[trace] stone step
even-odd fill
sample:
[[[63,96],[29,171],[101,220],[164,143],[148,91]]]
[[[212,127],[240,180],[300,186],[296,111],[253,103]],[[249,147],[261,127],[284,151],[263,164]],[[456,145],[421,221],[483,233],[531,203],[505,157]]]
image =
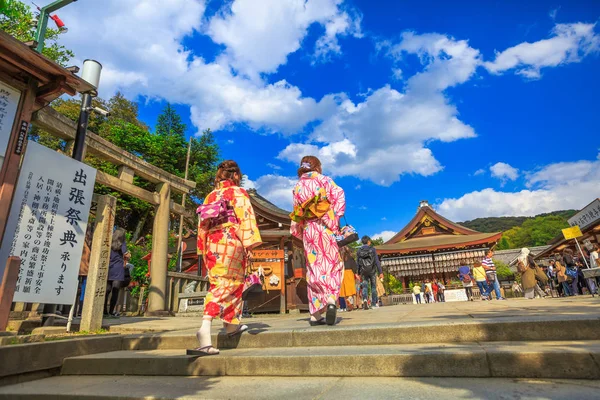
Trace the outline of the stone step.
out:
[[[249,323],[250,330],[238,337],[230,338],[223,334],[213,335],[213,342],[216,347],[224,349],[233,348],[241,349],[252,348],[337,346],[351,346],[357,343],[366,343],[374,345],[381,345],[431,343],[457,343],[466,342],[582,340],[600,340],[600,318],[557,320],[545,320],[538,318],[511,320],[505,319],[498,322],[446,323],[442,325],[438,323],[402,324],[345,325],[311,327],[294,329],[273,329],[263,323],[255,324]],[[124,335],[122,350],[184,349],[198,347],[194,331],[172,333]]]
[[[220,355],[200,357],[187,356],[184,350],[117,351],[64,359],[62,375],[108,375],[167,376],[291,376],[300,377],[347,376],[362,377],[369,375],[392,377],[472,377],[600,379],[600,341],[536,342],[439,343],[435,344],[332,346],[247,349],[223,350]]]
[[[584,384],[579,380],[536,380],[496,378],[425,378],[347,377],[343,378],[325,377],[164,377],[158,379],[152,376],[60,376],[22,384],[0,387],[0,400],[149,400],[249,399],[343,400],[384,399],[427,399],[444,400],[467,399],[503,400],[510,399],[597,400],[600,382],[588,381]]]

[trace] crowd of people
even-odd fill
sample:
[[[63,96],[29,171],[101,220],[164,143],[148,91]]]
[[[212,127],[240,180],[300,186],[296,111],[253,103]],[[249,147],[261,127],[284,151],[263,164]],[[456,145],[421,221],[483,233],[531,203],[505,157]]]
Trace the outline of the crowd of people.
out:
[[[413,285],[412,292],[414,295],[415,300],[417,304],[422,304],[422,297],[426,304],[427,303],[441,302],[445,302],[445,285],[440,281],[433,279],[433,281],[426,279],[423,283],[419,284],[419,283]]]
[[[362,245],[355,253],[339,240],[345,233],[340,227],[340,219],[345,213],[346,204],[344,191],[330,177],[323,175],[320,160],[313,156],[304,156],[298,170],[298,181],[292,193],[293,203],[290,234],[302,241],[306,263],[307,292],[311,326],[334,325],[337,320],[337,312],[379,307],[380,296],[384,293],[382,284],[383,274],[379,259],[369,237],[365,236],[361,239]],[[221,319],[227,334],[232,337],[245,332],[249,327],[241,323],[244,290],[258,284],[250,278],[248,268],[253,249],[263,244],[248,194],[240,185],[242,174],[237,162],[228,159],[218,166],[214,189],[198,209],[198,252],[207,267],[210,286],[205,302],[202,324],[197,333],[199,347],[187,353],[200,356],[219,354],[219,350],[213,346],[211,339],[211,326],[214,318]],[[571,277],[573,269],[577,270],[578,260],[567,251],[545,271],[536,264],[528,249],[523,249],[518,259],[518,266],[525,298],[532,298],[536,295],[545,296],[548,283],[556,279],[567,295],[580,292],[578,275]],[[494,253],[491,249],[482,260],[459,268],[458,276],[469,300],[473,300],[473,286],[478,285],[482,300],[503,299],[493,258]],[[413,286],[413,292],[418,303],[425,302],[445,302],[446,285],[434,279]],[[119,257],[126,257],[126,248],[124,244],[112,247]],[[111,285],[111,308],[116,288],[120,278],[114,275]],[[597,260],[598,254],[596,249],[592,256]]]

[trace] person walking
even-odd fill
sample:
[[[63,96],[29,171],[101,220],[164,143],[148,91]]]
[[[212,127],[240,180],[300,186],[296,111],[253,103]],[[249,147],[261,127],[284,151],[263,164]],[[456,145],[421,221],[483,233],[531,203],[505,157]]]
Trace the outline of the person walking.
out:
[[[437,279],[434,279],[434,287],[437,287],[437,301],[440,302],[445,302],[445,296],[444,294],[445,290],[445,286],[441,281],[437,281]]]
[[[561,285],[563,290],[563,295],[566,297],[571,296],[572,294],[571,288],[569,284],[569,278],[566,273],[566,269],[564,265],[562,265],[561,260],[562,257],[557,254],[555,257],[554,263],[554,267],[559,285]]]
[[[478,287],[480,291],[482,301],[483,300],[488,300],[491,290],[487,282],[486,270],[482,266],[481,262],[475,261],[473,265],[473,276]]]
[[[125,237],[125,230],[121,228],[117,228],[113,233],[111,247],[109,263],[108,278],[105,302],[105,314],[114,317],[118,316],[117,312],[115,309],[119,295],[120,288],[122,287],[125,280],[125,270],[126,266],[125,259],[129,257],[130,253],[128,252]]]
[[[472,290],[473,286],[473,277],[470,268],[467,266],[461,266],[458,270],[459,274],[458,276],[465,290],[467,297],[468,301],[473,301],[473,294]]]
[[[517,258],[517,269],[521,274],[521,279],[524,292],[524,297],[527,299],[533,299],[536,293],[541,297],[545,297],[548,295],[542,291],[537,283],[538,279],[544,286],[547,283],[548,279],[541,268],[536,264],[528,248],[522,248],[520,255]]]
[[[339,298],[341,311],[351,311],[353,308],[347,305],[353,306],[354,304],[353,298],[356,294],[355,277],[357,273],[357,265],[352,255],[352,252],[345,246],[340,249],[340,253],[344,263],[344,272],[340,292],[340,296]],[[341,305],[345,303],[345,306]]]
[[[364,236],[361,238],[362,246],[357,251],[357,263],[359,267],[359,274],[364,282],[365,282],[370,286],[371,294],[371,301],[372,307],[377,308],[379,307],[378,303],[377,286],[377,273],[379,274],[379,278],[383,280],[383,275],[381,265],[375,249],[372,246],[371,240],[368,236]],[[365,292],[363,295],[363,300],[367,298],[368,294]]]
[[[485,257],[483,258],[482,263],[483,268],[486,270],[486,278],[490,285],[490,295],[492,288],[496,295],[496,300],[507,300],[503,297],[502,297],[499,283],[497,275],[496,267],[493,260],[494,251],[491,249],[489,249]]]
[[[578,281],[579,283],[578,273],[578,269],[576,263],[573,256],[573,252],[570,248],[566,248],[563,250],[562,257],[563,263],[566,269],[566,273],[569,278],[571,278],[570,287],[571,285],[571,292],[572,296],[578,296],[579,294]]]
[[[424,286],[424,295],[426,304],[429,304],[431,301],[431,291],[430,286],[425,283]]]
[[[421,299],[421,287],[419,284],[415,284],[412,290],[415,297],[415,300],[417,304],[422,304]]]
[[[204,313],[201,326],[196,335],[200,346],[193,350],[188,350],[188,354],[201,356],[219,354],[219,350],[212,345],[211,334],[212,319],[221,318],[227,335],[231,337],[242,333],[249,328],[241,323],[241,315],[243,311],[243,295],[245,273],[248,261],[252,256],[252,250],[262,243],[253,208],[248,194],[240,185],[242,174],[238,164],[232,160],[227,160],[218,165],[213,191],[204,199],[204,205],[208,207],[218,205],[221,212],[218,216],[202,218],[202,206],[199,207],[198,241],[197,242],[198,252],[207,268],[210,287],[205,299]]]
[[[343,189],[337,185],[331,178],[322,174],[322,168],[320,160],[313,156],[303,156],[298,171],[299,180],[293,191],[293,203],[294,209],[290,216],[292,221],[290,230],[293,236],[303,241],[305,256],[307,264],[307,284],[310,318],[309,325],[335,324],[337,311],[336,304],[339,295],[343,270],[343,265],[336,239],[336,235],[340,235],[339,219],[345,214],[345,195]],[[326,309],[326,317],[321,315]]]

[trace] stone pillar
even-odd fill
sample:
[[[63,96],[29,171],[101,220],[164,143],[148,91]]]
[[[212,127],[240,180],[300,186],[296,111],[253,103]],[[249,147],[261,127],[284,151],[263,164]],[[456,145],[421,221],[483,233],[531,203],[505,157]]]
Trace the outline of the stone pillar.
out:
[[[116,198],[109,195],[98,196],[96,216],[88,273],[81,320],[80,331],[95,331],[101,328],[104,310],[107,280],[110,256],[110,249],[114,224],[116,207]]]
[[[170,209],[170,185],[167,183],[163,183],[157,186],[160,202],[156,209],[152,234],[151,278],[150,290],[148,299],[149,300],[147,314],[160,314],[166,312],[166,295],[168,259],[168,243],[169,231]]]

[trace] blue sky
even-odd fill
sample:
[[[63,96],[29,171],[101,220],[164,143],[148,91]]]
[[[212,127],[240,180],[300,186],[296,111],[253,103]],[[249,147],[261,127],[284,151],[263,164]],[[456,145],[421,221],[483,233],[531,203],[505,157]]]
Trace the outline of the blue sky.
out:
[[[325,169],[347,193],[347,220],[365,234],[389,236],[410,221],[420,200],[427,199],[442,214],[457,221],[487,216],[532,215],[559,209],[583,207],[600,194],[599,107],[600,2],[571,0],[567,2],[478,1],[252,0],[218,1],[186,0],[111,1],[72,4],[59,13],[70,29],[63,42],[75,51],[78,61],[93,57],[104,64],[100,95],[108,97],[118,90],[139,103],[141,118],[151,126],[167,101],[175,105],[189,127],[190,136],[211,127],[224,157],[238,160],[251,186],[280,206],[289,208],[298,160],[307,153],[321,157]]]

